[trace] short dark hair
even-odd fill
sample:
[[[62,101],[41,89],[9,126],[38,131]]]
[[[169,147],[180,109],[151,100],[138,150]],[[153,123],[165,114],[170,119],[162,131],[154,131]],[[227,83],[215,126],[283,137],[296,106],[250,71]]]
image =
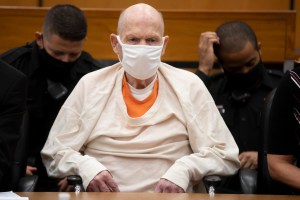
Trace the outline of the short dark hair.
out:
[[[252,28],[246,23],[241,21],[231,21],[225,23],[221,25],[216,29],[216,33],[220,40],[220,44],[215,44],[214,47],[214,52],[217,57],[220,58],[220,54],[223,52],[227,52],[229,53],[236,52],[243,49],[243,48],[248,41],[254,46],[252,47],[258,48],[256,35]]]
[[[72,5],[66,4],[58,4],[50,9],[47,13],[44,20],[43,27],[43,34],[47,36],[48,35],[55,34],[62,38],[63,39],[71,41],[78,41],[82,40],[86,37],[87,33],[87,22],[83,12],[78,8]]]

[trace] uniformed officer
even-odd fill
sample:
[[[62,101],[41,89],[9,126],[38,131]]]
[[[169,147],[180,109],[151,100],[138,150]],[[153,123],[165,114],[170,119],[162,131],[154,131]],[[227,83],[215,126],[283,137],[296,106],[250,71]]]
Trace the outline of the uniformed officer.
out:
[[[87,22],[83,12],[78,8],[72,5],[66,4],[58,4],[50,9],[46,14],[42,29],[42,32],[35,32],[35,41],[29,43],[23,46],[12,49],[0,55],[3,60],[25,74],[29,80],[27,101],[29,122],[28,127],[29,140],[27,145],[28,161],[26,172],[27,175],[36,174],[40,177],[35,191],[58,191],[56,180],[49,180],[41,159],[40,152],[45,143],[52,125],[60,108],[79,80],[84,75],[90,72],[101,68],[100,63],[93,58],[88,52],[82,50],[86,40],[87,30]]]
[[[221,25],[217,28],[216,32],[205,32],[201,34],[199,45],[199,66],[196,74],[203,80],[214,99],[225,121],[236,141],[240,149],[240,153],[239,157],[242,168],[246,168],[257,169],[257,165],[258,155],[260,127],[261,121],[260,116],[263,109],[264,101],[269,92],[278,85],[283,73],[275,70],[268,70],[265,68],[261,58],[260,42],[257,41],[255,33],[246,23],[239,21],[232,21]],[[223,73],[213,76],[209,76],[216,61]]]

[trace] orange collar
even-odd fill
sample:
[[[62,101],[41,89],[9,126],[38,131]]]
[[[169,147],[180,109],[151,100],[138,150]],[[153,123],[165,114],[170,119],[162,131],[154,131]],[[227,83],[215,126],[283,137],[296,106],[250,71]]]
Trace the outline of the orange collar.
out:
[[[136,118],[141,116],[149,110],[154,103],[157,97],[158,93],[158,79],[156,80],[151,94],[145,99],[141,101],[138,100],[133,97],[130,91],[125,75],[124,75],[122,83],[122,92],[125,103],[127,108],[127,112],[130,117]]]

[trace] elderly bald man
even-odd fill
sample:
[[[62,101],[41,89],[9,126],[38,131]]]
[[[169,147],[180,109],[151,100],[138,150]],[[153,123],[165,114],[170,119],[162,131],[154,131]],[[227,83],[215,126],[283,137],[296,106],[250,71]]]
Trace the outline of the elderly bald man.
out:
[[[42,156],[49,175],[55,177],[61,177],[77,174],[83,178],[83,184],[87,191],[120,192],[186,192],[205,191],[201,179],[205,176],[211,174],[227,175],[236,173],[240,164],[238,158],[238,148],[216,107],[212,98],[201,80],[194,74],[171,66],[161,62],[161,57],[164,53],[170,37],[164,35],[164,24],[162,14],[149,5],[140,3],[129,7],[122,12],[119,19],[117,34],[111,34],[110,38],[113,49],[121,62],[111,66],[91,73],[83,77],[62,107],[52,128],[48,139],[42,151]]]

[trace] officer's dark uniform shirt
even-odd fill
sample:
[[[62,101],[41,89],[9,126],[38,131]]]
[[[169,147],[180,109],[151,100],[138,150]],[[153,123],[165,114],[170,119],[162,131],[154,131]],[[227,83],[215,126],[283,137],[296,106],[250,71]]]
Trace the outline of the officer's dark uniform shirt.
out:
[[[27,100],[29,120],[29,131],[28,152],[29,156],[36,159],[36,164],[40,169],[43,168],[40,157],[40,152],[43,147],[55,118],[64,102],[79,80],[84,75],[90,72],[101,68],[100,63],[92,58],[87,52],[83,52],[79,58],[62,80],[59,81],[59,85],[63,87],[65,94],[60,96],[60,98],[56,99],[48,93],[48,88],[49,84],[58,82],[52,82],[46,75],[40,60],[41,55],[41,51],[35,42],[31,42],[24,46],[13,49],[1,55],[0,57],[5,61],[21,71],[29,78],[28,92],[28,96]],[[39,176],[43,176],[43,172],[39,171]],[[54,84],[55,87],[61,90],[61,88]],[[46,177],[46,173],[44,170],[44,174]],[[61,74],[57,73],[58,77]]]
[[[300,169],[300,68],[295,65],[295,68],[286,72],[280,83],[272,100],[272,105],[270,109],[270,113],[269,122],[271,125],[269,128],[269,132],[272,134],[268,136],[267,152],[270,154],[285,155],[293,155],[294,159],[294,164]],[[278,194],[293,194],[300,195],[300,190],[291,187],[285,184],[276,182],[276,189],[272,184],[272,191],[274,191]]]
[[[271,90],[277,86],[282,76],[282,73],[273,70],[269,70],[262,67],[262,75],[261,84],[256,88],[252,90],[241,90],[237,91],[228,81],[227,77],[223,74],[224,73],[209,77],[199,70],[196,71],[196,75],[204,82],[211,94],[225,122],[232,134],[239,148],[240,152],[249,151],[258,151],[260,130],[261,112],[263,108],[265,98]]]

